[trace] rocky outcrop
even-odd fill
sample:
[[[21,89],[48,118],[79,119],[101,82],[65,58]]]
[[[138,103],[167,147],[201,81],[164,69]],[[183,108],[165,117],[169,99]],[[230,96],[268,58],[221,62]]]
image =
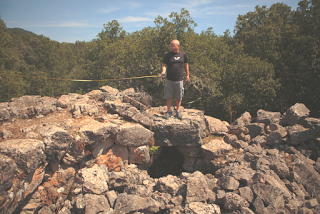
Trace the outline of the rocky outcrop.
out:
[[[247,111],[231,124],[206,115],[202,111],[182,108],[183,119],[180,120],[173,116],[166,120],[163,116],[167,107],[151,107],[152,98],[145,93],[137,92],[133,89],[128,89],[121,92],[109,86],[105,86],[84,95],[74,94],[62,95],[59,99],[39,96],[26,96],[11,99],[8,103],[0,103],[0,194],[0,213],[140,213],[287,213],[319,213],[320,207],[318,203],[320,192],[320,160],[319,156],[320,130],[320,119],[309,117],[309,109],[299,102],[290,108],[282,115],[278,112],[270,112],[260,109],[255,117]]]

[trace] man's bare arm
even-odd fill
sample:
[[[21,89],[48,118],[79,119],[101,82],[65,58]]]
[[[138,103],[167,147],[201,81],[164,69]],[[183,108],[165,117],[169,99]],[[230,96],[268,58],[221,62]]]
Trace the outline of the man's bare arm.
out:
[[[162,66],[162,70],[161,77],[164,78],[165,77],[166,69],[167,66],[164,62]]]
[[[188,63],[184,63],[184,68],[187,75],[186,80],[187,83],[191,82],[190,81],[189,72],[189,68]]]

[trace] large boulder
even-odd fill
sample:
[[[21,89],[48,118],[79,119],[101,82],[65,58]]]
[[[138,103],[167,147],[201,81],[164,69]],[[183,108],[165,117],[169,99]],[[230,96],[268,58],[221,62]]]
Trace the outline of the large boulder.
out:
[[[312,129],[307,129],[302,126],[302,125],[297,124],[292,126],[291,126],[287,128],[288,135],[291,143],[295,145],[298,144],[305,142],[309,140],[314,139],[316,138]]]
[[[218,157],[220,157],[224,155],[233,149],[233,147],[229,144],[228,144],[221,138],[217,138],[209,141],[208,143],[201,145],[201,149],[200,150],[205,158],[210,159],[214,159]]]
[[[54,125],[48,124],[44,124],[44,126],[39,129],[40,136],[44,138],[45,148],[45,152],[47,155],[48,159],[52,160],[56,160],[60,161],[64,156],[70,147],[73,141],[73,138],[68,132],[61,128]]]
[[[45,147],[44,143],[42,141],[31,139],[12,139],[14,140],[9,140],[5,141],[0,144],[0,153],[5,155],[11,157],[19,167],[21,169],[26,173],[24,174],[29,174],[35,170],[45,161],[46,157],[45,152],[44,154]]]
[[[320,119],[316,118],[309,117],[307,118],[302,122],[305,127],[308,128],[313,129],[319,137],[320,133]]]
[[[5,155],[1,154],[0,155],[0,172],[1,170],[0,179],[0,195],[1,195],[6,191],[10,189],[13,183],[13,179],[15,175],[16,171],[18,171],[18,168],[13,159]]]
[[[108,191],[108,183],[109,179],[107,171],[105,165],[99,165],[95,164],[92,168],[84,168],[80,170],[79,170],[78,174],[79,178],[81,178],[83,185],[83,189],[84,193],[88,193],[100,195]]]
[[[186,203],[199,202],[206,202],[209,198],[213,198],[212,201],[215,201],[215,193],[211,191],[208,187],[205,176],[200,172],[196,171],[186,178],[186,184],[187,188],[186,197]]]
[[[309,116],[310,111],[304,104],[300,103],[296,103],[296,104],[290,107],[281,117],[280,121],[280,125],[285,126],[291,126],[299,123],[304,119]]]
[[[206,121],[208,128],[210,132],[210,134],[214,134],[219,135],[228,133],[229,130],[227,124],[218,119],[209,116],[205,116]]]
[[[260,109],[257,111],[257,115],[256,122],[259,123],[265,123],[263,124],[268,125],[272,123],[279,123],[281,115],[281,113],[279,112],[273,112],[267,111]]]
[[[130,123],[126,123],[121,126],[119,132],[117,133],[116,140],[116,144],[126,146],[138,146],[147,145],[150,143],[154,133],[139,124]]]
[[[236,130],[245,126],[249,124],[250,124],[251,120],[251,114],[248,112],[246,112],[244,113],[230,125],[230,130]]]

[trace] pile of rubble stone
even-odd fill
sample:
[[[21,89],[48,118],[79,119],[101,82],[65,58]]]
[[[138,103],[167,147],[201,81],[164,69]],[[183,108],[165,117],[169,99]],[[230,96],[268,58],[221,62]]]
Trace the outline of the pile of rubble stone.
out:
[[[60,214],[79,213],[177,213],[224,213],[245,214],[256,213],[261,214],[272,213],[320,213],[320,158],[319,146],[320,140],[320,119],[309,117],[309,111],[305,105],[297,103],[284,113],[259,110],[254,120],[248,111],[231,124],[206,115],[202,111],[191,109],[183,109],[183,120],[172,117],[167,120],[162,117],[166,107],[150,107],[152,100],[147,94],[128,89],[121,92],[108,86],[84,95],[75,94],[63,95],[59,99],[39,96],[26,96],[13,99],[6,103],[0,103],[0,172],[0,213],[56,213]]]

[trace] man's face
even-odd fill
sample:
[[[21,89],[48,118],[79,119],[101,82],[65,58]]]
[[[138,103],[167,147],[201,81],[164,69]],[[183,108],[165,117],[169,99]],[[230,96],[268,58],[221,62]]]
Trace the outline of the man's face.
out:
[[[171,48],[172,52],[177,53],[179,52],[179,45],[177,43],[173,42],[171,44]]]

